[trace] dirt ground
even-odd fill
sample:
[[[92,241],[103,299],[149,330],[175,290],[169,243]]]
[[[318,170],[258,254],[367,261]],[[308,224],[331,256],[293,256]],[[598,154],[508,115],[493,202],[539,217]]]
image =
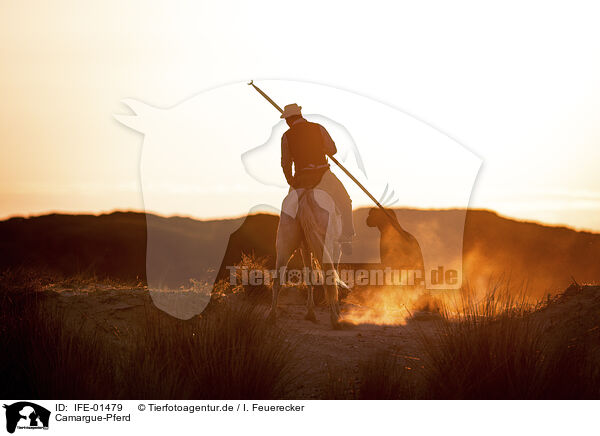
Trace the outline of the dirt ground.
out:
[[[295,345],[298,372],[290,389],[296,398],[319,398],[329,373],[342,371],[351,380],[354,373],[357,377],[360,363],[380,350],[394,350],[400,356],[418,366],[421,359],[418,344],[419,335],[434,332],[437,316],[419,313],[408,319],[401,318],[398,325],[354,324],[342,330],[333,330],[330,325],[328,307],[321,305],[316,306],[317,323],[305,320],[306,308],[301,294],[293,289],[283,293],[278,308],[277,326],[284,329],[289,335],[288,339]],[[128,332],[144,323],[150,313],[154,315],[158,312],[148,291],[144,289],[127,289],[97,285],[91,288],[76,290],[50,287],[46,292],[57,307],[66,313],[70,322],[111,338],[116,347],[125,346]],[[354,317],[361,317],[361,312],[369,309],[346,303],[341,303],[342,314],[352,313]],[[260,306],[266,310],[268,305]]]
[[[277,324],[289,334],[288,338],[295,346],[298,371],[290,388],[296,398],[323,398],[322,390],[330,373],[343,372],[348,380],[358,377],[360,363],[380,350],[393,351],[409,365],[413,362],[416,369],[422,365],[423,354],[420,348],[420,337],[435,334],[439,320],[439,315],[421,312],[399,317],[397,325],[366,323],[359,323],[343,330],[333,330],[330,326],[328,308],[322,305],[316,307],[317,323],[303,319],[306,309],[301,293],[289,290],[281,295]],[[85,329],[91,329],[98,334],[105,335],[113,340],[116,347],[125,346],[128,332],[146,322],[149,314],[168,316],[156,308],[148,291],[144,289],[129,289],[97,285],[92,288],[79,290],[52,288],[47,289],[46,293],[52,296],[51,301],[68,314],[68,318]],[[577,287],[573,286],[554,298],[531,316],[543,321],[547,329],[587,331],[597,329],[600,312],[600,286]],[[343,315],[351,314],[353,319],[361,319],[361,312],[367,312],[367,308],[343,302],[341,306]],[[243,298],[235,304],[248,304]],[[268,306],[262,305],[266,312]]]

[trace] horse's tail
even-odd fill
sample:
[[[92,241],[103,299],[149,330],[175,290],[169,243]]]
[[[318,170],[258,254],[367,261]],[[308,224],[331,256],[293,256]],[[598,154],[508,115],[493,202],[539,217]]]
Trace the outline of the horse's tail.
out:
[[[304,235],[304,240],[320,265],[319,266],[324,274],[326,295],[331,308],[332,322],[337,325],[340,315],[338,300],[338,285],[341,281],[335,267],[336,255],[340,227],[337,223],[337,215],[333,202],[328,203],[325,199],[320,203],[315,197],[315,191],[311,189],[303,192],[299,199],[297,216]]]
[[[312,189],[305,191],[300,197],[298,203],[298,219],[303,232],[306,243],[319,262],[335,264],[339,247],[339,234],[341,229],[334,202],[326,194],[318,199],[315,197],[319,193]]]
[[[303,192],[299,200],[298,207],[298,217],[303,233],[305,242],[310,250],[318,259],[322,259],[325,243],[327,227],[323,225],[322,219],[320,220],[318,214],[320,208],[314,196],[314,191],[311,189]]]

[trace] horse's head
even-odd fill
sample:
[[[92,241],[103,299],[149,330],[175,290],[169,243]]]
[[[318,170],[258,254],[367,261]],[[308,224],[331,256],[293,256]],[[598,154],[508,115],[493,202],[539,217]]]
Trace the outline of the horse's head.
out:
[[[386,209],[389,215],[385,213],[382,209],[378,208],[370,208],[366,223],[367,227],[376,227],[381,230],[387,227],[392,225],[390,218],[390,216],[393,217],[397,225],[399,226],[399,224],[394,211],[390,209]]]

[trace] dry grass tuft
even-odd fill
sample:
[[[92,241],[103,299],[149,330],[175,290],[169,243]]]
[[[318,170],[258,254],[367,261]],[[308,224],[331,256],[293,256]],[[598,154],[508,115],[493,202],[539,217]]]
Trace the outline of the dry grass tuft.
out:
[[[0,323],[0,347],[2,351],[0,358],[0,371],[5,379],[0,389],[0,396],[4,398],[52,398],[93,399],[108,398],[112,396],[111,387],[116,385],[113,375],[105,366],[114,361],[114,357],[103,341],[94,334],[82,335],[76,326],[70,325],[61,312],[47,302],[46,294],[38,292],[44,280],[24,271],[8,271],[0,274],[0,300],[2,309]]]
[[[331,398],[348,399],[594,399],[600,398],[600,361],[597,323],[598,315],[586,320],[578,318],[576,314],[563,313],[562,324],[549,324],[543,314],[541,305],[531,304],[524,297],[512,297],[496,289],[479,301],[468,291],[464,291],[457,307],[438,306],[441,313],[434,334],[422,332],[420,338],[423,360],[417,365],[406,360],[393,349],[377,352],[359,366],[358,377],[342,371],[329,371],[329,380],[326,392]],[[577,323],[572,322],[571,317],[577,318]]]
[[[131,339],[132,350],[124,370],[124,378],[128,381],[124,398],[201,399],[270,399],[282,397],[290,380],[289,374],[294,364],[294,346],[281,330],[267,324],[265,314],[255,308],[237,308],[224,304],[204,316],[187,321],[182,321],[156,314],[148,316],[145,328],[136,331]]]
[[[42,285],[38,278],[29,274],[6,272],[0,276],[0,301],[2,309],[0,316],[0,369],[5,381],[0,387],[0,396],[6,398],[96,399],[104,398],[169,399],[272,399],[284,396],[292,371],[294,346],[281,330],[267,324],[263,313],[253,308],[236,308],[226,304],[217,304],[204,316],[183,321],[170,317],[152,306],[148,308],[145,324],[118,339],[102,336],[69,319],[40,289]]]
[[[423,336],[422,341],[426,358],[425,373],[425,389],[427,397],[438,399],[549,399],[598,398],[600,394],[600,372],[597,365],[597,357],[586,340],[573,341],[567,336],[555,333],[549,334],[544,323],[532,315],[538,307],[530,304],[524,299],[516,299],[493,292],[479,303],[466,296],[458,313],[452,318],[447,313],[439,323],[437,333],[433,338]]]
[[[242,253],[242,260],[236,265],[236,277],[238,285],[234,288],[234,292],[239,292],[240,288],[248,300],[254,303],[265,303],[271,300],[271,289],[270,284],[263,274],[264,271],[268,271],[269,259],[266,257],[259,257],[253,254]],[[257,279],[257,284],[253,284],[253,279]],[[246,281],[245,283],[243,275],[246,275]]]

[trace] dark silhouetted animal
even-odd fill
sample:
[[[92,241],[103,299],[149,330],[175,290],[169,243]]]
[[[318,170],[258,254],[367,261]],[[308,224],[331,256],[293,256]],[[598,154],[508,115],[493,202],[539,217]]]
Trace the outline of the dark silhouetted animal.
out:
[[[380,208],[371,208],[366,221],[367,226],[372,227],[376,227],[380,233],[380,260],[382,268],[389,267],[396,270],[407,270],[422,271],[421,277],[424,277],[424,263],[420,245],[414,236],[404,230],[400,225],[393,210],[389,209],[390,215],[394,217],[397,226],[393,225],[389,217]]]

